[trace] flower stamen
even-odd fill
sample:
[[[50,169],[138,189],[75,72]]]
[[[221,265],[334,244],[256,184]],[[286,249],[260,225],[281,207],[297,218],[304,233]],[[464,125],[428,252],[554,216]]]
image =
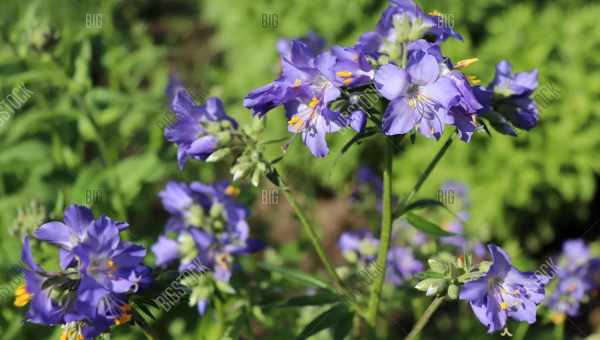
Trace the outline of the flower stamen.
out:
[[[114,321],[115,325],[119,326],[128,322],[132,319],[131,306],[128,304],[124,304],[121,308],[122,313],[120,317],[116,318]]]
[[[468,59],[464,59],[457,62],[454,67],[456,69],[464,69],[475,63],[480,59],[476,58],[470,58]]]
[[[225,189],[225,194],[227,194],[229,196],[235,197],[239,195],[240,191],[240,189],[234,186],[230,185]]]
[[[27,291],[25,283],[23,282],[18,287],[15,291],[15,298],[14,305],[17,307],[23,307],[27,305],[31,300],[32,298],[32,294]]]

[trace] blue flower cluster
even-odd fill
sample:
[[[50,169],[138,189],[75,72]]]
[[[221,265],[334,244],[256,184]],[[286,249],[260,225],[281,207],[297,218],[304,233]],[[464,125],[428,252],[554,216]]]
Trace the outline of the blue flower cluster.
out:
[[[313,35],[303,39],[280,42],[281,74],[276,80],[249,93],[244,100],[244,105],[252,110],[255,116],[261,117],[276,106],[284,106],[287,115],[289,132],[301,135],[304,143],[315,157],[324,157],[329,151],[325,135],[350,127],[361,132],[370,118],[387,135],[401,135],[417,131],[425,137],[439,139],[447,125],[454,126],[463,140],[468,142],[478,126],[477,118],[485,118],[502,133],[515,134],[513,127],[529,129],[537,123],[538,118],[536,104],[530,97],[537,84],[537,71],[513,75],[509,64],[503,61],[498,65],[496,79],[487,87],[481,87],[475,79],[464,74],[462,70],[478,59],[468,59],[454,63],[442,54],[441,44],[450,37],[462,40],[461,36],[446,25],[439,25],[439,12],[426,13],[411,0],[390,0],[390,4],[377,24],[376,31],[363,34],[355,45],[348,47],[336,46],[322,52],[324,43]],[[365,108],[339,109],[333,103],[346,98],[348,93],[372,86],[376,88],[380,97],[389,103],[383,113],[374,113]]]
[[[557,285],[553,293],[547,302],[549,307],[557,313],[570,316],[575,316],[579,313],[580,304],[587,299],[589,299],[590,293],[595,289],[600,288],[600,257],[593,258],[590,253],[589,249],[582,240],[571,240],[563,243],[563,251],[559,259],[557,268],[553,268],[558,280]]]
[[[115,221],[105,216],[95,219],[90,209],[72,204],[65,210],[64,223],[56,221],[45,223],[33,232],[36,239],[58,246],[60,254],[60,273],[48,272],[36,263],[32,255],[29,238],[25,238],[21,257],[25,266],[24,270],[25,281],[16,291],[15,305],[21,307],[30,304],[26,317],[30,322],[52,325],[63,325],[63,339],[93,339],[114,325],[120,325],[131,320],[132,310],[129,301],[129,296],[147,287],[152,281],[150,269],[142,264],[147,251],[142,247],[121,239],[120,232],[127,228],[129,224]]]
[[[234,199],[240,190],[224,182],[219,182],[213,185],[207,185],[197,182],[188,184],[170,181],[160,195],[163,205],[171,216],[165,228],[165,232],[151,248],[156,257],[156,265],[165,266],[179,260],[179,271],[183,272],[200,264],[209,270],[213,279],[223,287],[230,281],[234,264],[235,256],[257,250],[260,246],[257,242],[249,238],[249,227],[246,221],[248,214],[248,209]],[[200,314],[204,313],[209,300],[209,289],[199,289],[204,287],[189,287],[192,291],[192,301],[197,307]],[[195,282],[196,286],[203,284],[212,286],[211,282]],[[195,295],[194,288],[198,288]]]

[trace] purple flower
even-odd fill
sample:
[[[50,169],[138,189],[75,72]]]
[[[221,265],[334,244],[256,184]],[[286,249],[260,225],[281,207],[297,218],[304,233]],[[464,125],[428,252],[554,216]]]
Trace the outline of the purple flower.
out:
[[[390,5],[383,14],[377,25],[377,32],[389,41],[395,41],[399,33],[394,24],[394,20],[399,17],[404,17],[404,20],[408,20],[413,30],[432,34],[438,41],[442,41],[452,37],[463,41],[463,37],[452,29],[450,25],[444,24],[440,21],[441,14],[434,12],[427,14],[412,0],[390,0]]]
[[[189,184],[174,182],[169,182],[164,190],[159,194],[165,208],[172,215],[166,227],[166,232],[151,248],[156,258],[156,265],[161,266],[166,266],[179,260],[179,271],[183,272],[201,266],[210,272],[211,278],[222,284],[229,282],[233,272],[236,256],[259,250],[262,247],[260,243],[249,238],[249,227],[246,221],[248,214],[248,209],[233,198],[240,191],[224,181],[209,185],[197,182]],[[207,297],[193,299],[200,313],[203,314],[209,301]],[[211,281],[207,281],[208,286],[201,289],[204,295],[213,289]]]
[[[19,307],[23,307],[30,303],[30,307],[25,318],[30,322],[51,325],[55,325],[63,322],[65,312],[58,302],[50,297],[50,287],[42,289],[43,282],[51,276],[35,263],[31,251],[29,240],[26,236],[21,254],[21,258],[24,265],[23,271],[24,275],[24,283],[18,287],[15,293],[15,306]]]
[[[29,245],[29,239],[25,239],[22,257],[25,264],[25,285],[17,290],[17,299],[14,303],[22,308],[31,300],[31,306],[27,315],[28,321],[52,325],[63,324],[65,329],[63,335],[74,337],[81,336],[86,339],[92,339],[109,329],[112,325],[125,323],[131,319],[131,311],[127,302],[130,294],[135,293],[149,286],[152,281],[150,269],[144,266],[143,262],[146,252],[143,247],[121,240],[120,233],[129,224],[115,221],[105,216],[95,219],[91,211],[86,207],[71,205],[65,211],[64,223],[52,221],[44,224],[34,231],[35,238],[60,246],[61,273],[47,273],[34,262]]]
[[[384,97],[391,101],[383,116],[382,123],[383,131],[388,135],[405,134],[416,128],[425,136],[429,138],[439,138],[442,134],[445,123],[449,121],[448,115],[450,108],[456,104],[460,95],[451,78],[441,75],[439,63],[433,55],[420,52],[410,59],[406,71],[393,64],[387,64],[378,69],[375,76],[375,83],[378,90]]]
[[[600,258],[592,258],[589,249],[582,240],[568,240],[563,245],[563,251],[559,259],[558,267],[552,268],[557,276],[558,282],[553,293],[547,302],[548,306],[554,311],[572,316],[576,316],[579,311],[580,305],[584,299],[588,297],[591,290],[599,287],[600,283],[597,276],[600,272]]]
[[[515,136],[516,134],[514,128],[529,130],[537,125],[539,118],[539,114],[537,106],[531,96],[538,85],[538,71],[534,69],[532,72],[513,73],[511,64],[506,61],[501,61],[496,67],[496,75],[492,82],[485,88],[479,88],[475,93],[478,99],[485,106],[480,111],[483,117],[490,121],[491,125],[499,132]]]
[[[370,230],[366,229],[362,229],[360,230],[343,232],[338,241],[338,246],[344,256],[349,262],[365,264],[365,265],[370,263],[376,259],[378,246],[379,246],[379,240],[373,236]]]
[[[170,84],[167,90],[167,94],[172,94],[170,106],[176,117],[175,122],[167,127],[164,132],[166,139],[174,143],[178,146],[178,162],[180,169],[183,169],[187,159],[192,158],[198,160],[206,160],[211,154],[222,146],[228,144],[231,137],[230,130],[236,129],[238,125],[236,121],[225,113],[223,104],[219,98],[214,97],[210,97],[204,105],[198,106],[194,101],[192,97],[186,89],[179,85]]]
[[[317,55],[323,51],[326,45],[325,39],[321,37],[317,34],[313,32],[310,32],[304,37],[297,39],[296,40],[301,42],[305,44],[313,55]],[[291,59],[291,51],[293,44],[294,40],[290,39],[279,39],[277,43],[277,49],[279,53],[282,58]]]
[[[442,67],[442,74],[451,79],[456,88],[460,94],[458,101],[449,111],[447,123],[456,126],[461,139],[466,142],[470,141],[471,137],[477,128],[476,119],[476,113],[484,107],[481,104],[474,93],[473,89],[466,77],[463,73],[455,69],[451,70],[445,67]]]
[[[549,282],[545,276],[538,276],[533,273],[521,272],[512,266],[510,258],[500,247],[493,245],[487,245],[492,257],[492,264],[488,272],[481,278],[465,283],[460,293],[460,299],[469,301],[473,311],[481,323],[488,328],[489,334],[504,329],[508,317],[521,322],[525,321],[531,324],[536,321],[537,305],[543,300],[545,292],[544,286]]]
[[[397,246],[390,249],[388,255],[386,280],[392,284],[398,286],[418,273],[422,272],[424,269],[423,263],[417,260],[414,256],[411,249],[405,247]]]
[[[382,54],[392,56],[398,53],[397,49],[400,43],[417,41],[428,35],[432,36],[435,43],[437,44],[451,37],[461,40],[464,38],[452,29],[451,25],[444,22],[445,18],[440,13],[434,12],[427,14],[411,0],[392,0],[380,19],[375,32],[367,32],[360,37],[358,45],[363,53],[370,55],[375,58]]]
[[[244,106],[251,109],[256,116],[261,117],[276,106],[284,105],[288,120],[288,132],[302,135],[302,140],[314,156],[323,157],[328,154],[329,150],[326,140],[326,134],[336,132],[351,124],[357,131],[363,128],[365,120],[363,115],[353,113],[351,120],[339,112],[334,111],[329,108],[329,104],[341,96],[341,87],[361,86],[372,79],[372,72],[370,64],[362,57],[358,51],[351,48],[335,47],[330,51],[315,55],[309,46],[301,41],[296,40],[291,43],[290,52],[284,54],[281,59],[282,73],[278,79],[249,93],[244,100]]]

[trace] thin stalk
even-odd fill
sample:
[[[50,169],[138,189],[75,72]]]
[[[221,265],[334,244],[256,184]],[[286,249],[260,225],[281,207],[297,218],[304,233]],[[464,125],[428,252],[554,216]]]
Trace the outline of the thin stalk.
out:
[[[420,189],[423,184],[427,179],[437,164],[445,154],[448,149],[451,145],[453,141],[454,133],[448,137],[447,140],[437,153],[425,170],[420,176],[413,188],[404,198],[399,205],[399,209],[397,217],[401,216],[404,212],[405,207],[410,203],[413,197]]]
[[[280,182],[278,186],[283,191],[285,196],[298,218],[305,231],[308,235],[312,245],[325,268],[328,273],[334,281],[337,289],[345,296],[349,298],[347,301],[355,310],[361,316],[365,317],[363,312],[354,299],[352,299],[353,296],[347,291],[343,284],[342,280],[337,273],[333,265],[327,256],[321,244],[319,236],[314,225],[309,222],[303,210],[281,177],[279,175],[279,180]]]
[[[319,258],[325,267],[330,276],[334,279],[336,283],[341,285],[342,280],[341,279],[335,270],[334,267],[326,255],[324,250],[320,242],[320,239],[316,230],[312,224],[308,220],[302,209],[299,205],[295,198],[287,187],[283,187],[283,191],[286,198],[293,209],[308,236]]]
[[[445,295],[440,297],[436,297],[428,307],[424,313],[421,317],[417,322],[405,340],[412,340],[417,338],[435,312],[445,300]]]
[[[382,226],[377,261],[377,266],[381,269],[377,274],[375,281],[370,294],[369,303],[367,314],[367,321],[373,328],[375,325],[381,297],[381,293],[385,277],[386,269],[386,265],[391,235],[392,223],[392,209],[391,205],[392,199],[391,189],[392,183],[392,155],[391,144],[386,141],[384,156],[383,187],[383,199]]]
[[[564,338],[564,322],[560,322],[555,324],[553,333],[554,337],[555,340],[563,340]]]

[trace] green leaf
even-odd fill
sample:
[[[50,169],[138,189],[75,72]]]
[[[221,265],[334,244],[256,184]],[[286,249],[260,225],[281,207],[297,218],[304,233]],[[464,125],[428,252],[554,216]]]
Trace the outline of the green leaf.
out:
[[[296,307],[311,306],[315,306],[329,304],[339,302],[343,299],[340,296],[326,292],[313,295],[305,295],[301,296],[293,297],[283,302],[272,305],[274,307],[279,308]]]
[[[297,270],[284,268],[272,265],[268,263],[263,262],[258,265],[265,270],[281,274],[284,278],[301,284],[305,286],[312,287],[320,288],[335,292],[335,289],[327,283],[315,278],[309,274]]]
[[[442,229],[437,225],[419,216],[412,213],[407,213],[406,217],[408,221],[412,226],[429,235],[438,237],[449,236],[455,236],[455,233],[448,232]]]
[[[345,304],[337,304],[330,309],[320,314],[307,325],[302,332],[296,339],[299,340],[303,340],[328,328],[336,326],[342,322],[347,319],[349,314],[351,315],[350,311],[346,308]]]
[[[429,266],[433,272],[439,273],[442,274],[447,272],[448,268],[448,266],[444,263],[440,261],[433,259],[429,259],[428,262]]]
[[[92,141],[97,139],[98,138],[98,134],[96,129],[91,121],[88,117],[84,115],[80,115],[78,121],[78,128],[79,132],[83,138],[85,140]]]
[[[348,313],[347,316],[337,323],[333,330],[333,339],[336,340],[343,340],[347,337],[350,332],[352,328],[353,323],[354,313]]]

